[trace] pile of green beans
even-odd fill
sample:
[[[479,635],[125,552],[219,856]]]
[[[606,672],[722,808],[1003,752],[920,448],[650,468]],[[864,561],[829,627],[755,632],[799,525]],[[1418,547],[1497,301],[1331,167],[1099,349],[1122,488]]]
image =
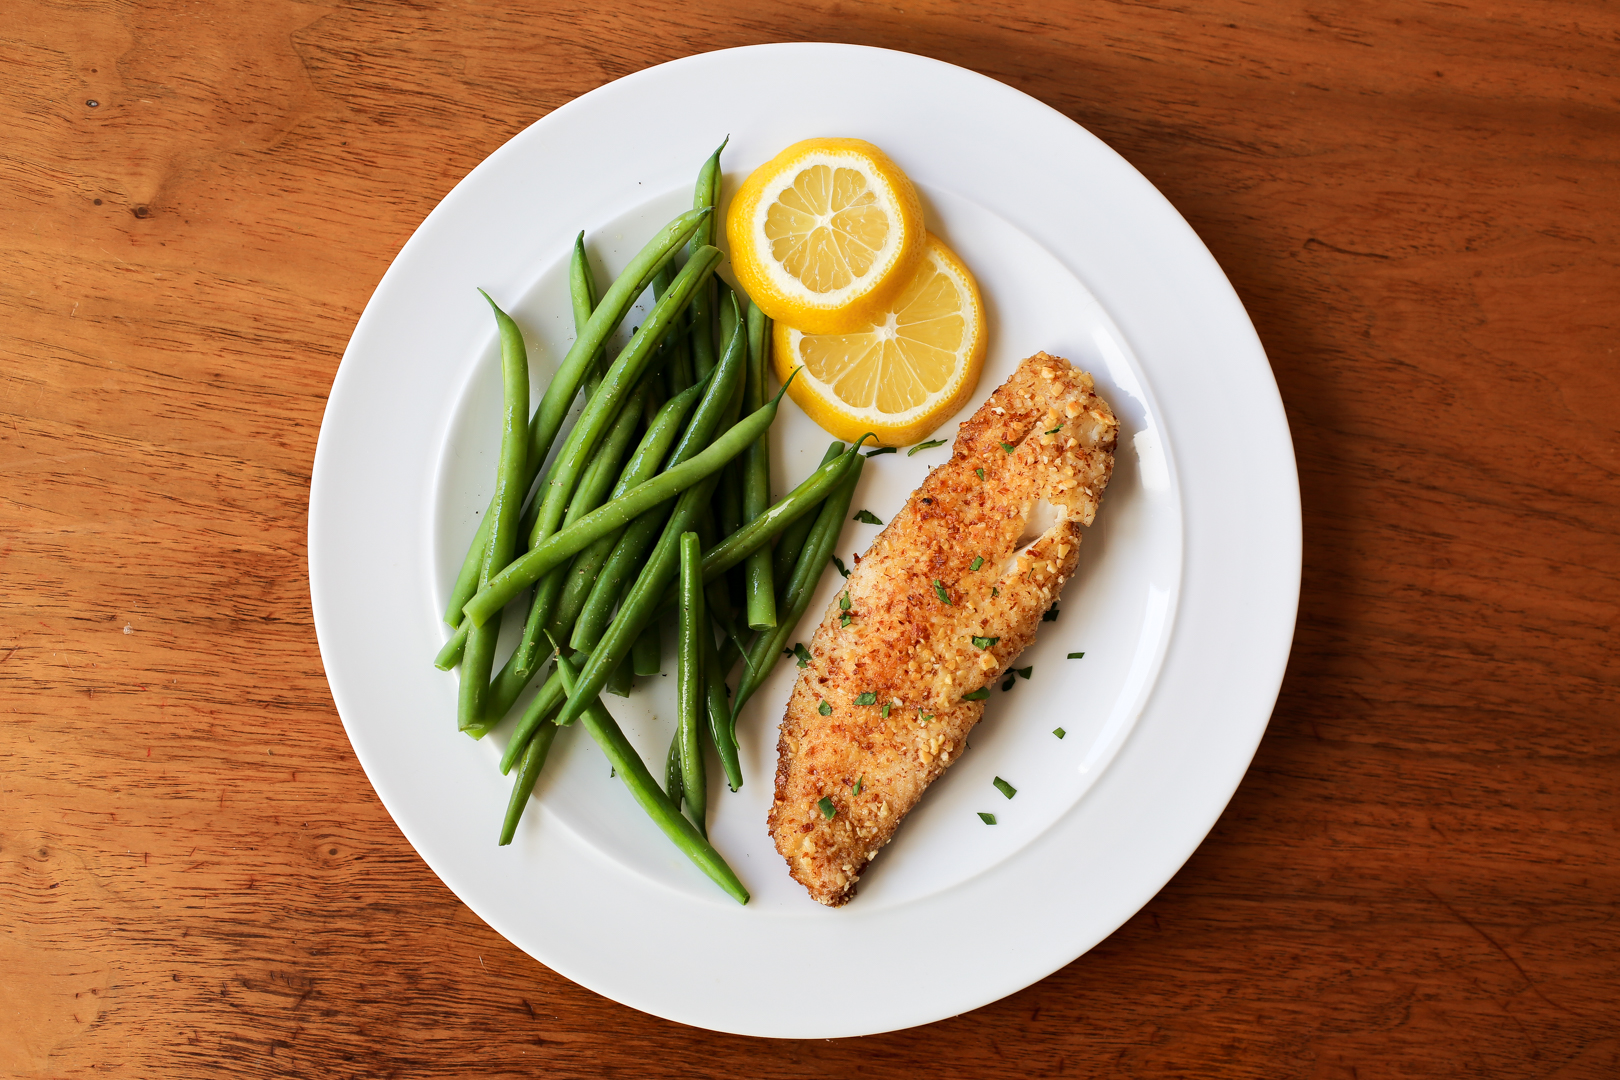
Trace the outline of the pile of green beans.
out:
[[[813,474],[772,504],[768,434],[787,386],[768,392],[770,322],[753,303],[714,275],[722,256],[714,246],[722,144],[699,170],[692,208],[663,227],[598,299],[582,232],[573,243],[568,278],[576,338],[530,417],[524,340],[516,323],[490,299],[501,346],[503,417],[495,491],[454,583],[445,617],[453,632],[434,662],[445,670],[459,666],[458,728],[477,738],[496,728],[538,681],[515,721],[499,766],[513,783],[498,842],[510,844],[560,729],[580,722],[647,815],[692,862],[733,898],[745,904],[750,894],[707,839],[706,742],[713,747],[732,792],[743,784],[736,732],[737,712],[773,669],[782,644],[799,622],[836,542],[863,464],[858,445],[833,444]],[[662,789],[601,702],[601,692],[629,693],[634,679],[660,673],[660,616],[673,609],[677,623],[677,714]],[[503,609],[522,597],[528,609],[519,643],[491,679]],[[653,298],[646,317],[615,356],[607,346],[634,304],[650,287]],[[734,699],[727,681],[739,659],[744,664]],[[577,420],[563,430],[578,401]]]

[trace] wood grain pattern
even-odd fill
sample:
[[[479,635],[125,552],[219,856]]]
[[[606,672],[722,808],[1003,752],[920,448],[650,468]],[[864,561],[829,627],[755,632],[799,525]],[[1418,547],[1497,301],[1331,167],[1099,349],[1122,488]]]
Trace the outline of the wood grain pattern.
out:
[[[1614,627],[1620,618],[1620,10],[1608,3],[1216,0],[1199,5],[714,0],[622,14],[587,4],[21,2],[0,31],[0,563],[0,1076],[462,1076],[935,1076],[1610,1077],[1620,1074],[1620,676]],[[900,47],[980,70],[1047,101],[1109,142],[1158,185],[1205,239],[1249,307],[1282,388],[1301,465],[1307,542],[1300,625],[1283,693],[1252,770],[1207,842],[1166,889],[1112,938],[1051,978],[975,1013],[904,1033],[840,1042],[772,1042],[713,1035],[646,1017],[577,988],[513,949],[463,908],[405,844],[357,766],[330,702],[311,626],[304,558],[306,488],[325,396],[350,329],[392,255],[452,183],[532,119],[605,81],[697,50],[794,38]]]

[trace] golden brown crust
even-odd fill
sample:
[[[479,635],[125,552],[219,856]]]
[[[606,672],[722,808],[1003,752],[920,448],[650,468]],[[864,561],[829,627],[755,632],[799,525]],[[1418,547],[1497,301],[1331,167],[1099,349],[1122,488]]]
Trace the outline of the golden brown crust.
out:
[[[781,728],[770,830],[793,875],[821,904],[839,906],[852,898],[859,875],[934,779],[958,756],[983,711],[983,702],[961,700],[1001,676],[1026,646],[1077,563],[1081,524],[1091,524],[1112,469],[1118,424],[1107,404],[1095,395],[1091,376],[1041,352],[1026,360],[960,429],[950,461],[932,472],[859,560],[847,583],[849,626],[837,602],[829,607],[811,642],[812,658],[795,685]],[[1059,520],[1020,552],[1018,548],[1036,501],[1050,502]],[[817,804],[825,797],[836,811],[829,821]],[[874,704],[856,704],[857,697],[871,693]]]

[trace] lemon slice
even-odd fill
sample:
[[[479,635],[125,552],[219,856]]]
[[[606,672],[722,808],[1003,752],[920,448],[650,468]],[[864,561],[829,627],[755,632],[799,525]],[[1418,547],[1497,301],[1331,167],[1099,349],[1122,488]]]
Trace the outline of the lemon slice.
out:
[[[725,224],[732,265],[741,287],[771,318],[815,333],[851,330],[873,320],[908,279],[921,254],[925,235],[921,206],[911,181],[880,149],[862,140],[823,138],[795,143],[749,175],[731,202]]]
[[[839,439],[852,440],[873,431],[882,446],[904,446],[924,439],[965,404],[977,385],[985,352],[984,308],[975,281],[956,255],[934,236],[927,234],[923,258],[888,308],[864,326],[842,334],[814,334],[777,322],[774,329],[773,348],[778,376],[785,380],[795,369],[802,369],[789,387],[789,395],[820,426]]]

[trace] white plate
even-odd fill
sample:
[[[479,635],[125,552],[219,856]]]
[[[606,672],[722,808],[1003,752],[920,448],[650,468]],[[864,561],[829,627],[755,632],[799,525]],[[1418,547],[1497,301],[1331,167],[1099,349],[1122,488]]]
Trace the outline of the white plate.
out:
[[[502,935],[565,976],[630,1006],[688,1024],[759,1036],[840,1037],[918,1025],[971,1009],[1029,985],[1088,950],[1144,904],[1194,851],[1241,779],[1271,711],[1290,647],[1300,576],[1300,516],[1291,440],[1265,356],[1236,295],[1189,227],[1139,173],[1081,128],[1027,96],[977,74],[913,55],[843,45],[793,44],[712,52],[636,73],[563,106],[495,152],[442,201],[401,251],[362,316],[333,385],[315,462],[310,511],[310,578],[317,630],[333,696],[360,761],[401,830],[451,889]],[[815,135],[861,136],[882,146],[918,183],[929,222],[977,275],[988,305],[989,359],[972,410],[1025,355],[1044,348],[1090,370],[1123,422],[1119,464],[1060,610],[1022,661],[1035,675],[994,696],[966,755],[934,787],[841,910],[819,908],[789,878],[765,831],[777,722],[796,669],[784,663],[741,719],[745,788],[711,793],[711,836],[755,896],[744,908],[714,889],[641,815],[583,732],[563,732],[513,845],[494,844],[510,784],[495,768],[505,728],[478,744],[455,732],[455,679],[432,668],[448,584],[487,495],[496,447],[498,360],[491,318],[473,286],[486,287],[526,329],[537,392],[573,336],[565,295],[566,251],[582,227],[603,281],[688,200],[697,165],[727,133],[726,190],[787,143]],[[609,705],[657,774],[669,739],[672,694],[667,677]],[[871,460],[855,503],[887,519],[948,448]],[[829,439],[790,405],[772,434],[778,492],[809,473]],[[869,544],[876,527],[849,524],[839,546],[845,558]],[[829,574],[804,626],[806,638],[839,582]],[[989,784],[999,774],[1019,789],[1009,802]]]

